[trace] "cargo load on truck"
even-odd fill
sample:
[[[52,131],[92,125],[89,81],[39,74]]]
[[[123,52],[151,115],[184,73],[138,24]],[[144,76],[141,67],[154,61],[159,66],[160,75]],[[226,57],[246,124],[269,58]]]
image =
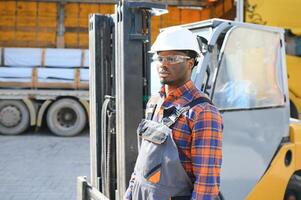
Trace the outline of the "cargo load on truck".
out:
[[[89,73],[88,50],[84,49],[65,49],[43,48],[1,48],[0,73],[0,133],[5,134],[18,134],[24,132],[30,125],[40,127],[44,118],[46,119],[49,129],[54,133],[61,136],[72,136],[81,132],[86,125],[88,109],[88,105]]]
[[[1,62],[0,75],[0,88],[12,88],[16,87],[21,88],[53,88],[76,89],[88,89],[88,50],[72,49],[55,49],[47,48],[43,49],[39,48],[1,48],[1,57],[0,64]]]

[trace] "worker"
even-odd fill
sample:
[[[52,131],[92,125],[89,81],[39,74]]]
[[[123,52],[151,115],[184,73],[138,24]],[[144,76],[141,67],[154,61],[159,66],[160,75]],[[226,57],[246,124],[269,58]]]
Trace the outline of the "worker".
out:
[[[142,200],[155,200],[184,199],[211,200],[216,199],[219,193],[220,179],[220,171],[222,160],[222,137],[223,121],[221,115],[218,110],[211,102],[206,95],[200,92],[191,80],[192,69],[196,66],[198,57],[201,56],[198,44],[197,39],[192,32],[185,28],[171,28],[160,33],[152,47],[150,52],[154,53],[154,61],[157,62],[157,69],[162,87],[158,95],[151,97],[147,105],[146,112],[146,118],[142,120],[138,127],[137,132],[142,139],[141,146],[133,173],[127,190],[123,199]]]

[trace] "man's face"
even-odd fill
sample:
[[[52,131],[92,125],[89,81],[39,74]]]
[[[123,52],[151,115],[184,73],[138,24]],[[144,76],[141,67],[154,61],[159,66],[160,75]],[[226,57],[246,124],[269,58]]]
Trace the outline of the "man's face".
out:
[[[162,62],[158,61],[157,64],[157,72],[158,72],[161,84],[166,84],[166,85],[178,87],[182,85],[189,80],[190,80],[191,76],[191,72],[193,67],[194,62],[193,59],[188,58],[188,57],[185,53],[177,51],[163,51],[158,53],[158,57],[165,58],[169,56],[174,56],[179,55],[180,59],[178,59],[182,62],[168,62],[167,59],[162,59],[163,61]]]

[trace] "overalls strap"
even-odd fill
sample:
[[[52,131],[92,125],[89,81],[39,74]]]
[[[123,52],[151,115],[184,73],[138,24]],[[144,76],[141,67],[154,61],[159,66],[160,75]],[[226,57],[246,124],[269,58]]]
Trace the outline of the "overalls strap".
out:
[[[175,109],[172,114],[168,116],[163,118],[162,121],[166,126],[171,127],[177,120],[180,116],[191,108],[198,104],[204,103],[206,102],[212,105],[214,105],[213,104],[210,99],[209,99],[205,97],[200,97],[196,99],[195,99],[189,103],[182,107],[178,109]]]

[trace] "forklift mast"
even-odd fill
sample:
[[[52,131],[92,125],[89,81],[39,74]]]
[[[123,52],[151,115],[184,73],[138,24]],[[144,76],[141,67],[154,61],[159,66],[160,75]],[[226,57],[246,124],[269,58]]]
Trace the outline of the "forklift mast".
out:
[[[136,128],[143,115],[146,102],[150,94],[150,61],[148,53],[150,46],[151,30],[150,32],[151,16],[166,13],[166,4],[143,2],[120,1],[116,7],[114,15],[102,15],[94,14],[90,16],[89,25],[90,77],[90,106],[91,114],[90,127],[91,181],[90,190],[83,189],[83,182],[87,184],[86,180],[81,179],[81,183],[78,183],[78,199],[88,199],[88,196],[101,199],[122,199],[127,187],[131,174],[133,170],[138,152],[138,142],[136,132]]]

